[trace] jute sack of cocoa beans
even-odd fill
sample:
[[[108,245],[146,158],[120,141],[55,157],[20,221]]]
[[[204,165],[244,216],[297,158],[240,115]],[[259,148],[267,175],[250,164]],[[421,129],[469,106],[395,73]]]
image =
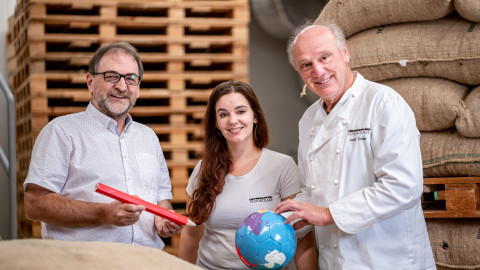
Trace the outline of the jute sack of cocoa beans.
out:
[[[457,132],[447,131],[438,131],[436,132],[421,132],[421,137],[420,142],[423,165],[423,169],[424,177],[439,177],[462,176],[480,176],[480,138],[466,138],[462,136]]]
[[[443,219],[432,218],[434,219],[426,219],[427,228],[432,249],[437,268],[437,270],[470,269],[480,269],[480,218]]]
[[[107,269],[124,270],[138,269],[153,270],[202,269],[161,250],[142,246],[128,244],[108,242],[81,242],[54,240],[38,239],[23,239],[21,240],[12,240],[0,241],[0,269],[31,270],[56,269],[83,270],[103,270]]]
[[[480,22],[480,1],[478,0],[455,0],[454,2],[454,6],[457,12],[463,17],[471,21],[476,22]]]
[[[452,80],[463,84],[474,85],[480,85],[480,73],[477,69],[480,65],[480,26],[470,22],[457,15],[432,21],[406,23],[390,25],[384,27],[365,30],[347,39],[348,48],[351,56],[350,67],[360,72],[365,78],[374,81],[405,77],[437,77]]]
[[[449,80],[438,78],[416,77],[408,78],[393,79],[379,82],[392,88],[402,96],[412,109],[415,115],[417,127],[420,131],[432,131],[448,129],[455,126],[455,121],[458,115],[464,108],[464,100],[469,90],[468,86],[463,85]]]
[[[442,18],[449,15],[454,11],[453,0],[330,0],[324,7],[314,23],[327,22],[333,22],[340,26],[344,31],[346,38],[356,33],[373,27],[390,24],[404,22],[432,20]]]
[[[463,111],[459,113],[459,117],[457,117],[456,122],[456,127],[459,133],[465,137],[480,138],[480,86],[472,90],[465,99],[465,107]]]

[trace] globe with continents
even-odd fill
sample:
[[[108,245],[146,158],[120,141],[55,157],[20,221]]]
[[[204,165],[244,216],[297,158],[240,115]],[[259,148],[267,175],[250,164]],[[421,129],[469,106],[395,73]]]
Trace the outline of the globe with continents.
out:
[[[243,263],[252,269],[281,269],[287,266],[294,256],[296,249],[296,234],[293,228],[290,224],[284,224],[286,218],[272,211],[262,210],[253,213],[246,217],[238,226],[235,236],[235,243],[237,252]]]

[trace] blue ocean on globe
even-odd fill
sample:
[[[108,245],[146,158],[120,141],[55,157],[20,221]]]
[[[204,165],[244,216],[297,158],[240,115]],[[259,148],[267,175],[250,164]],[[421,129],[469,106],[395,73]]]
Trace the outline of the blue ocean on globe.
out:
[[[285,220],[283,216],[277,214],[272,211],[262,210],[251,214],[240,223],[235,234],[235,244],[238,255],[245,265],[252,269],[281,269],[287,266],[295,255],[297,241],[295,231],[290,224],[284,224]]]

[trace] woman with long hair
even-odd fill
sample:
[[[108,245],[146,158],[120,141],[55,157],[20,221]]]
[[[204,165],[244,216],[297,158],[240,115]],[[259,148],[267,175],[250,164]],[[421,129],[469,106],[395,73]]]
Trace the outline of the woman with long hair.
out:
[[[227,81],[216,86],[209,99],[203,121],[203,151],[202,158],[193,171],[187,186],[187,204],[186,215],[199,226],[193,227],[184,227],[181,233],[179,257],[207,269],[249,269],[239,258],[235,249],[235,231],[243,219],[253,212],[264,209],[271,210],[281,201],[294,197],[301,190],[297,165],[291,157],[265,148],[268,142],[268,128],[261,108],[255,93],[248,84],[238,81]],[[298,244],[295,260],[299,269],[316,268],[316,255],[313,233],[309,232]],[[302,264],[298,263],[301,257]]]

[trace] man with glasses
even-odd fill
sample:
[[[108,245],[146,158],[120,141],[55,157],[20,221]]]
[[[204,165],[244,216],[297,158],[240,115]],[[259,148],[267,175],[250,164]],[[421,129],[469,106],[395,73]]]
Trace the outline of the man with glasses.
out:
[[[134,105],[139,95],[140,82],[143,75],[143,66],[135,48],[124,41],[105,45],[99,48],[89,63],[87,81],[88,91],[92,94],[92,99],[85,111],[56,118],[46,125],[38,136],[33,151],[28,175],[24,184],[25,194],[24,201],[25,211],[28,218],[42,222],[42,238],[49,239],[84,241],[104,241],[130,243],[162,249],[164,245],[160,237],[169,237],[181,230],[181,226],[144,211],[144,206],[122,203],[95,192],[96,183],[101,183],[136,196],[165,208],[172,209],[170,201],[172,197],[170,181],[165,159],[157,137],[153,130],[132,120],[129,111]]]

